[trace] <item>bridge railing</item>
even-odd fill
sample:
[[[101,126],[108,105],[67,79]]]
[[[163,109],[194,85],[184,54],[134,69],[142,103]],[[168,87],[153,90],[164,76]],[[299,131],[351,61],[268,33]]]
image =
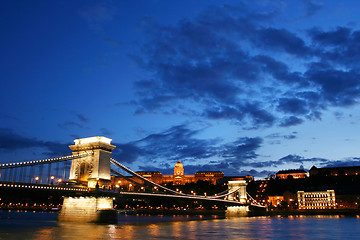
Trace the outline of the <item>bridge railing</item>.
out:
[[[39,183],[46,183],[48,184],[56,182],[61,182],[66,179],[67,165],[68,160],[80,158],[91,155],[93,155],[93,152],[85,152],[87,153],[77,154],[40,160],[25,161],[21,162],[11,163],[0,163],[0,181],[18,182]],[[63,166],[58,165],[63,161]],[[62,167],[62,171],[60,174],[59,172]],[[45,165],[47,168],[43,169]],[[53,166],[55,163],[55,169]]]

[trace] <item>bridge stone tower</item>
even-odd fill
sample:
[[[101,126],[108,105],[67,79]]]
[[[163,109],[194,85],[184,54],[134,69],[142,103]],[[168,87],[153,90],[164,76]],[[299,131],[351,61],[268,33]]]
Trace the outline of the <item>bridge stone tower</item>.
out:
[[[231,200],[237,201],[242,203],[246,203],[247,201],[247,197],[246,188],[247,184],[245,180],[241,180],[237,181],[229,181],[228,184],[228,191],[231,192],[237,189],[240,189],[233,193],[234,194],[229,195],[228,199]]]
[[[69,181],[80,183],[87,184],[89,188],[96,188],[96,184],[100,187],[109,185],[111,180],[110,173],[110,163],[111,151],[116,147],[110,144],[112,139],[104,137],[90,137],[74,140],[75,144],[69,146],[74,155],[77,154],[91,153],[84,157],[72,160]],[[95,196],[76,196],[72,197],[68,196],[64,197],[64,200],[62,208],[58,216],[58,221],[86,222],[113,223],[117,222],[117,216],[116,212],[113,208],[113,199],[109,197],[97,196],[97,191],[95,191]]]
[[[237,189],[239,189],[227,197],[229,198],[227,199],[237,201],[244,204],[244,206],[228,206],[226,211],[226,215],[231,217],[238,216],[247,216],[249,211],[249,207],[247,204],[247,195],[246,188],[247,184],[245,180],[241,180],[237,181],[229,181],[228,184],[228,188],[229,192],[231,192]]]
[[[89,188],[95,188],[97,184],[100,187],[109,185],[111,180],[110,171],[110,162],[111,152],[117,146],[111,145],[111,139],[104,137],[98,137],[93,137],[78,139],[74,140],[75,144],[69,146],[73,153],[74,154],[93,153],[89,155],[81,158],[71,160],[72,162],[70,172],[69,181],[85,184],[87,184]]]

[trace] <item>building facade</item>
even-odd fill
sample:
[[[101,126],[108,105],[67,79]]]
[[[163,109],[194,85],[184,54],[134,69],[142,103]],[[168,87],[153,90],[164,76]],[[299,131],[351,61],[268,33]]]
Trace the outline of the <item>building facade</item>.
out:
[[[326,190],[328,191],[323,191],[309,192],[299,191],[297,192],[298,204],[299,209],[308,209],[306,210],[313,209],[334,209],[336,206],[335,191],[333,190]]]
[[[276,177],[282,179],[286,179],[290,178],[290,177],[294,179],[305,178],[308,176],[306,171],[302,169],[292,169],[288,170],[283,170],[279,171],[276,173]]]
[[[282,201],[284,201],[284,196],[268,196],[268,205],[276,207],[280,206]]]
[[[334,167],[322,168],[318,168],[315,166],[313,166],[309,171],[310,176],[339,176],[356,175],[360,175],[360,166],[342,167]]]
[[[247,176],[225,177],[223,172],[219,171],[199,171],[194,174],[196,175],[184,175],[184,169],[183,165],[179,160],[175,165],[173,175],[164,175],[158,171],[140,171],[136,172],[136,173],[149,180],[158,184],[165,185],[183,185],[187,183],[196,183],[199,181],[207,181],[213,184],[222,184],[225,182],[237,180],[244,180],[247,182],[254,180],[251,176]],[[117,188],[121,188],[127,190],[136,183],[143,184],[143,181],[131,176],[125,178],[112,176],[112,185]]]

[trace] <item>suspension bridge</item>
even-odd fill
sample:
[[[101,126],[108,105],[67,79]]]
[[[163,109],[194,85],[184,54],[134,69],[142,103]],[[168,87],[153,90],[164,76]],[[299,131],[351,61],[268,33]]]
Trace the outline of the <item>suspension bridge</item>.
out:
[[[104,137],[92,137],[74,140],[75,144],[69,146],[72,151],[72,155],[41,160],[10,163],[0,163],[0,188],[13,189],[18,191],[29,190],[52,191],[66,192],[68,196],[64,198],[63,206],[59,215],[59,220],[68,221],[87,221],[96,222],[107,221],[115,218],[113,203],[113,196],[132,196],[140,198],[158,197],[165,200],[170,198],[175,199],[184,199],[226,204],[228,212],[244,215],[249,211],[249,207],[256,208],[265,208],[256,202],[246,191],[246,181],[229,181],[227,190],[223,192],[210,196],[201,196],[194,194],[180,192],[154,182],[138,174],[111,157],[111,152],[117,146],[111,145],[111,139]],[[115,187],[111,180],[112,175],[123,179],[141,187],[142,191],[125,191]],[[155,193],[152,190],[157,189]]]

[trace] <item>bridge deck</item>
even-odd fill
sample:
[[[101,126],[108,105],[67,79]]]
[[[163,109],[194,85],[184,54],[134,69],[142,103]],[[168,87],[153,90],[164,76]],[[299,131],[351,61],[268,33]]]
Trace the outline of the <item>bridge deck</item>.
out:
[[[86,188],[66,186],[53,185],[39,184],[30,184],[7,182],[0,182],[0,188],[10,188],[20,190],[18,191],[25,190],[32,190],[55,191],[64,191],[76,193],[81,193],[84,195],[97,195],[99,194],[107,196],[119,196],[119,195],[139,197],[143,198],[150,197],[173,198],[186,199],[193,200],[210,201],[216,203],[222,203],[231,206],[249,206],[264,207],[264,206],[251,203],[242,203],[235,201],[230,200],[220,199],[211,198],[203,196],[193,196],[175,195],[156,193],[134,192],[129,192],[117,191],[98,189],[97,190]]]

